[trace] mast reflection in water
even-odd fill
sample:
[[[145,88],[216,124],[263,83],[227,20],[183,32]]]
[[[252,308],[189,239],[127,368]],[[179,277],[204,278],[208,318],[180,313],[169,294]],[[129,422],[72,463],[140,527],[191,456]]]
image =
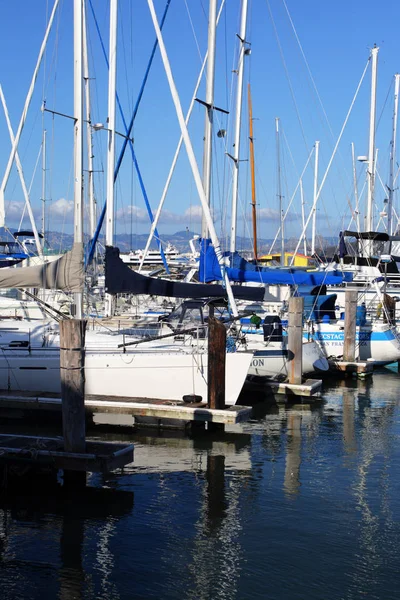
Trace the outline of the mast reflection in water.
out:
[[[36,485],[23,485],[19,494],[0,494],[0,596],[1,600],[57,598],[104,599],[158,598],[169,599],[345,599],[362,598],[387,600],[398,597],[400,545],[400,483],[399,479],[400,447],[399,375],[386,371],[365,382],[348,380],[326,387],[322,403],[312,408],[306,405],[265,409],[252,421],[216,437],[190,437],[167,431],[158,437],[126,429],[105,433],[93,430],[99,438],[135,442],[135,462],[122,473],[90,477],[91,489],[68,495]]]

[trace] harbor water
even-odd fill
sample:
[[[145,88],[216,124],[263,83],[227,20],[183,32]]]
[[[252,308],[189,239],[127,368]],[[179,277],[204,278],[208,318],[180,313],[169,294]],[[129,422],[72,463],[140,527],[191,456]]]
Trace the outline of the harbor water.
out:
[[[258,406],[251,422],[229,429],[222,435],[192,437],[168,430],[158,434],[124,428],[90,430],[88,436],[135,443],[135,461],[122,472],[87,477],[90,490],[59,494],[56,488],[52,494],[38,481],[24,484],[20,491],[0,494],[0,596],[1,600],[86,599],[122,600],[135,599],[229,599],[388,600],[400,597],[400,375],[386,368],[364,382],[350,379],[325,384],[322,400],[318,405]],[[10,431],[4,420],[1,431]]]

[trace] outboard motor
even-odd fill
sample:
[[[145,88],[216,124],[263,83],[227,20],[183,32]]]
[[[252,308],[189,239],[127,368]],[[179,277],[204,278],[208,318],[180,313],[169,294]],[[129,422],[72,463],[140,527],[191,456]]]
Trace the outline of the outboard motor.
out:
[[[264,342],[283,342],[282,323],[280,317],[276,315],[266,315],[263,325]]]

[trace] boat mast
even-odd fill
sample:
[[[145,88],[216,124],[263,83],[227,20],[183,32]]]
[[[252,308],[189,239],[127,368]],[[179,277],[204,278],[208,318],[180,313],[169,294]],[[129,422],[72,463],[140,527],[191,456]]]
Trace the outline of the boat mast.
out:
[[[74,98],[74,117],[75,121],[74,126],[74,243],[83,244],[83,95],[82,42],[82,35],[83,23],[82,19],[83,7],[82,0],[74,0]],[[75,317],[81,320],[83,313],[83,295],[81,291],[74,294],[75,308]]]
[[[371,69],[372,73],[371,80],[371,95],[370,118],[369,141],[368,166],[368,191],[366,217],[366,231],[368,232],[373,231],[373,213],[374,191],[375,169],[375,141],[376,119],[376,99],[377,77],[377,61],[379,48],[375,45],[371,52],[371,60],[372,58]],[[367,239],[366,248],[366,254],[368,258],[372,253],[372,242]]]
[[[246,53],[246,35],[247,13],[248,0],[242,0],[240,32],[238,36],[239,40],[239,62],[237,71],[236,107],[233,153],[233,171],[232,194],[231,224],[230,245],[230,251],[232,255],[236,250],[237,207],[238,197],[239,154],[240,145],[241,114],[243,85],[244,57]]]
[[[207,202],[210,207],[211,200],[211,173],[212,151],[212,137],[213,119],[214,97],[215,63],[216,41],[217,0],[210,0],[209,5],[208,40],[208,53],[206,79],[206,96],[205,100],[207,111],[206,109],[204,140],[203,169],[203,178],[202,176],[204,190]],[[202,219],[202,238],[207,239],[209,234],[204,213]]]
[[[393,115],[392,142],[391,142],[390,166],[388,192],[389,192],[388,203],[388,234],[393,236],[393,206],[394,184],[394,173],[396,161],[396,145],[397,131],[398,109],[399,94],[400,78],[400,74],[395,74],[394,108]]]
[[[248,85],[248,101],[249,123],[250,156],[251,178],[252,200],[252,214],[253,236],[253,248],[254,260],[257,261],[257,226],[256,203],[255,175],[254,150],[253,126],[252,103],[250,82]]]
[[[356,170],[355,153],[354,144],[353,142],[351,143],[352,153],[353,178],[354,193],[355,197],[355,211],[356,219],[357,231],[360,232],[360,222],[359,213],[360,215],[359,206],[359,197],[358,192],[357,175]]]
[[[206,217],[211,240],[219,263],[224,280],[229,302],[234,316],[238,316],[238,312],[229,278],[225,270],[224,259],[220,244],[205,196],[200,174],[184,117],[180,101],[172,73],[163,38],[154,8],[153,0],[147,0],[155,31],[158,39],[161,56],[171,93],[184,142],[201,204]]]
[[[318,171],[319,149],[319,141],[315,141],[315,155],[314,178],[314,183],[313,202],[313,206],[312,229],[311,254],[313,257],[315,253],[316,222],[316,210],[318,187]]]
[[[305,229],[305,205],[304,194],[302,178],[301,178],[299,182],[300,192],[301,203],[302,225],[303,230],[304,248],[304,254],[306,257],[307,253],[307,245]],[[294,261],[294,255],[292,260],[293,260],[292,265]]]
[[[118,0],[110,0],[110,28],[109,51],[109,71],[108,94],[108,141],[107,164],[106,209],[106,246],[114,246],[114,180],[115,158],[115,132],[116,110],[116,65],[117,43],[117,14]],[[113,296],[110,294],[106,294],[105,311],[106,316],[111,316],[113,312]]]
[[[46,192],[46,132],[45,128],[43,131],[42,144],[42,199],[41,197],[42,203],[42,225],[41,229],[42,237],[42,243],[41,241],[42,248],[44,251],[45,241],[45,214]]]
[[[94,183],[93,176],[94,172],[93,167],[93,141],[91,115],[90,81],[89,74],[87,36],[86,5],[83,11],[83,75],[85,94],[85,106],[86,128],[88,171],[88,189],[89,211],[89,233],[90,239],[93,239],[95,233],[97,221],[96,212],[96,204],[94,194]]]
[[[280,218],[281,240],[281,266],[285,266],[285,251],[284,228],[284,221],[283,200],[281,186],[281,176],[280,153],[280,146],[279,123],[279,118],[277,117],[275,118],[276,130],[276,141],[277,163],[277,182],[279,209]]]

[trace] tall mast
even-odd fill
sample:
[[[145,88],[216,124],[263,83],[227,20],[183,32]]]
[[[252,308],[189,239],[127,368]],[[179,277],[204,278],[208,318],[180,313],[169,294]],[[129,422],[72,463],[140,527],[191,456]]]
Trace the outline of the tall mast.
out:
[[[307,253],[307,245],[305,227],[305,204],[304,195],[303,184],[302,179],[300,179],[299,184],[300,189],[301,207],[302,223],[302,227],[304,243],[304,254],[306,257]],[[293,259],[294,261],[294,257],[293,255]]]
[[[315,141],[315,155],[314,178],[314,182],[313,205],[312,230],[311,253],[312,257],[315,253],[315,248],[316,226],[316,208],[318,189],[318,170],[319,148],[319,141]]]
[[[400,74],[395,74],[395,81],[394,104],[393,118],[392,139],[391,143],[390,166],[389,181],[388,190],[389,194],[388,203],[388,234],[393,236],[393,206],[394,184],[394,175],[396,160],[396,143],[397,131],[398,109],[399,94],[400,78]]]
[[[41,244],[44,251],[45,241],[45,214],[46,192],[46,132],[44,128],[42,139],[42,199],[41,197],[42,203],[42,221],[41,226],[42,240]]]
[[[96,210],[96,206],[94,194],[93,167],[93,142],[91,116],[90,80],[89,75],[87,37],[86,14],[86,5],[83,11],[83,74],[85,94],[85,106],[86,128],[88,171],[88,189],[89,211],[89,233],[90,239],[93,239],[95,233],[97,221]]]
[[[220,244],[205,196],[204,190],[189,134],[185,121],[179,97],[174,80],[160,27],[157,20],[153,0],[147,0],[153,23],[159,44],[161,56],[171,93],[184,142],[201,204],[206,217],[211,240],[224,278],[228,298],[234,317],[238,316],[238,312],[231,285],[227,274],[224,267],[224,259]]]
[[[283,200],[281,186],[281,176],[280,153],[280,146],[279,123],[279,118],[277,117],[275,118],[276,128],[276,141],[277,163],[277,191],[279,206],[280,221],[281,237],[281,266],[285,266],[285,251],[284,228],[284,221]]]
[[[252,104],[251,91],[250,84],[248,84],[248,101],[249,123],[250,156],[251,176],[252,202],[252,213],[253,235],[253,248],[254,260],[257,260],[257,229],[256,200],[255,177],[254,150],[253,125]]]
[[[74,126],[74,243],[83,243],[83,138],[83,103],[82,99],[83,85],[82,52],[82,32],[83,28],[82,15],[82,0],[74,0],[74,109],[74,117],[75,121]],[[75,315],[78,319],[82,318],[83,310],[83,297],[82,292],[76,292],[74,296],[75,300]]]
[[[233,153],[233,172],[232,195],[231,223],[230,244],[230,252],[233,253],[236,251],[236,237],[237,215],[238,189],[239,163],[240,137],[243,82],[244,58],[246,51],[246,38],[247,8],[248,4],[247,0],[242,0],[241,19],[240,32],[238,36],[240,45],[239,48],[239,62],[237,72],[236,107],[234,140]]]
[[[353,142],[351,143],[352,153],[353,178],[354,193],[355,197],[355,211],[356,219],[357,231],[360,232],[360,220],[359,216],[360,212],[359,207],[359,200],[357,180],[356,166],[355,157],[355,153],[354,144]]]
[[[370,117],[369,142],[368,163],[368,191],[366,217],[366,231],[373,231],[373,213],[374,191],[375,169],[375,140],[376,118],[376,98],[377,76],[377,61],[379,48],[375,45],[371,52],[371,57],[372,61],[371,66],[371,94]],[[370,256],[372,252],[372,243],[367,240],[366,249],[367,256]]]
[[[109,71],[108,94],[108,141],[107,164],[106,209],[106,246],[114,246],[114,180],[115,158],[115,132],[116,110],[116,64],[117,42],[117,16],[118,0],[110,0],[110,28],[109,51]],[[113,298],[111,294],[106,294],[106,301],[105,312],[107,316],[111,316],[113,309]]]
[[[203,163],[203,186],[207,202],[210,207],[211,200],[211,173],[212,151],[212,137],[213,117],[214,95],[215,64],[216,40],[217,0],[210,0],[209,5],[208,44],[208,52],[206,82],[206,98],[205,100],[207,108],[205,120],[204,146]],[[204,213],[202,219],[202,239],[208,238],[208,229]]]

